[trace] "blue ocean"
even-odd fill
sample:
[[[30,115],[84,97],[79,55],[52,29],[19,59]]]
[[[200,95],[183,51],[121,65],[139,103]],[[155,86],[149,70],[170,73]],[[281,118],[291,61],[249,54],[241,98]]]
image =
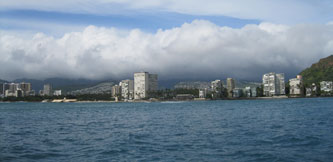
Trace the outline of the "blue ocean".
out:
[[[0,161],[136,161],[301,161],[333,161],[333,98],[309,98],[305,99],[244,100],[199,101],[185,102],[120,103],[0,103]]]

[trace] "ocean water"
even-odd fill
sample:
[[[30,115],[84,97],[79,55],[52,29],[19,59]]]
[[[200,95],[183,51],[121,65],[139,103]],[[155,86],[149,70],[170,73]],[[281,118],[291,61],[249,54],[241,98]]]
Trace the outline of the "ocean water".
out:
[[[230,101],[167,102],[145,103],[0,103],[0,161],[150,161],[303,161],[333,161],[333,98],[311,98],[307,99],[246,100]]]

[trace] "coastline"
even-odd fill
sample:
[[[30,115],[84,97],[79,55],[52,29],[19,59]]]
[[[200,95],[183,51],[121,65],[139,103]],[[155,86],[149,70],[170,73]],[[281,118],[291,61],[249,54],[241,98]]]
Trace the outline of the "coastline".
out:
[[[214,99],[216,100],[210,99],[206,99],[194,100],[196,99],[190,100],[160,100],[156,99],[152,100],[140,100],[122,101],[118,101],[98,100],[93,101],[85,100],[81,100],[77,101],[69,100],[71,101],[60,100],[62,101],[56,100],[52,100],[44,101],[46,100],[40,101],[0,101],[0,103],[143,103],[162,102],[185,102],[183,101],[190,102],[209,101],[226,101],[231,100],[229,101],[240,100],[267,100],[286,99],[292,99],[311,98],[332,98],[333,96],[329,96],[311,97],[298,97],[278,96],[274,96],[272,97],[260,97],[240,98],[232,98]]]

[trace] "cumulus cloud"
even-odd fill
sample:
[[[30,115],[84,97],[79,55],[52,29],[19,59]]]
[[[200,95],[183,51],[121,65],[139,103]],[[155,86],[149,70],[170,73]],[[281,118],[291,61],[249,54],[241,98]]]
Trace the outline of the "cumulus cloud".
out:
[[[166,30],[160,30],[155,33],[147,33],[137,29],[126,31],[120,29],[91,26],[86,27],[83,31],[67,33],[58,39],[39,32],[30,38],[9,34],[5,32],[0,32],[0,78],[5,79],[28,78],[36,78],[41,79],[54,77],[98,79],[123,79],[132,76],[133,72],[146,71],[158,73],[161,79],[217,78],[234,77],[238,79],[260,80],[262,74],[269,71],[283,72],[290,76],[295,75],[303,69],[315,62],[320,58],[325,57],[333,53],[333,25],[298,25],[290,26],[268,23],[262,23],[258,25],[247,25],[239,29],[220,26],[204,20],[196,20],[191,23],[186,23],[179,27]]]

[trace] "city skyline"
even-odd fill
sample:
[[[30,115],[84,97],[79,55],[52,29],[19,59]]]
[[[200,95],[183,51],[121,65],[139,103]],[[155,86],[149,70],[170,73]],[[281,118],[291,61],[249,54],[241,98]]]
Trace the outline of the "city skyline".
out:
[[[315,2],[311,1],[254,1],[253,3],[238,1],[232,3],[225,1],[194,2],[158,1],[154,2],[146,1],[83,1],[79,3],[75,1],[38,1],[28,2],[15,0],[6,2],[0,3],[0,54],[1,60],[0,79],[11,80],[23,78],[39,79],[58,78],[78,79],[79,78],[96,80],[111,79],[119,80],[127,78],[135,71],[148,71],[159,74],[159,80],[194,80],[199,78],[214,79],[221,79],[230,77],[242,80],[258,81],[262,74],[270,72],[284,73],[287,79],[294,77],[301,71],[319,59],[333,54],[333,25],[332,2],[328,1]]]

